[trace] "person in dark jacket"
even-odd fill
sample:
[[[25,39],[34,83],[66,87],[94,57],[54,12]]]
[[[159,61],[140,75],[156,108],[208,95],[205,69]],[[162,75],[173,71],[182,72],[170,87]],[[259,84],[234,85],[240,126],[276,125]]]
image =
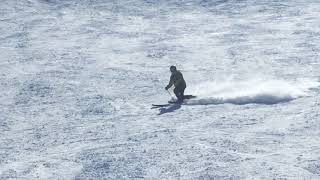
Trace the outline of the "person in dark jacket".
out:
[[[170,81],[168,85],[164,88],[167,90],[174,85],[174,92],[178,100],[177,102],[180,103],[182,103],[184,99],[184,92],[186,87],[186,83],[181,72],[177,70],[175,66],[171,66],[170,68],[171,74]]]

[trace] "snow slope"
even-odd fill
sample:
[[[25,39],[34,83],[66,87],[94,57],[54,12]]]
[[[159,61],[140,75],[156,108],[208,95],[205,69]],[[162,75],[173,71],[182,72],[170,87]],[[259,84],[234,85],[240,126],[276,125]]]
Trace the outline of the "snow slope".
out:
[[[0,179],[320,179],[320,91],[319,87],[320,65],[319,55],[320,45],[320,2],[313,0],[211,0],[94,0],[2,0],[0,7]],[[150,109],[152,103],[164,103],[172,97],[163,89],[169,81],[169,65],[176,65],[183,73],[188,85],[185,93],[199,96],[183,104],[159,109]]]

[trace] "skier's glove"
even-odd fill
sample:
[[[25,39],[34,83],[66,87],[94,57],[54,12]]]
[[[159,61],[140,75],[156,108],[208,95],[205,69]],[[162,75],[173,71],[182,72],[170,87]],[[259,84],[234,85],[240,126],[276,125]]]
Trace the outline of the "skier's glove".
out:
[[[170,88],[167,86],[166,85],[165,90],[168,90]]]

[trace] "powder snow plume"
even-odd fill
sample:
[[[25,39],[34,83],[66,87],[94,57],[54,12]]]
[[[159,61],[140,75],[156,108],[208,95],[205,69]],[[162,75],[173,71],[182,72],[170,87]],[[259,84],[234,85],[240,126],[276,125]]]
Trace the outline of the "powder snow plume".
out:
[[[253,79],[251,80],[243,80],[241,81],[229,80],[221,82],[216,81],[214,82],[205,82],[198,85],[190,91],[197,95],[198,97],[197,99],[188,101],[187,104],[197,105],[221,104],[228,103],[241,105],[246,104],[274,104],[286,102],[302,97],[309,95],[311,89],[316,88],[320,85],[320,83],[317,81],[309,79],[300,79],[295,81],[277,80]]]

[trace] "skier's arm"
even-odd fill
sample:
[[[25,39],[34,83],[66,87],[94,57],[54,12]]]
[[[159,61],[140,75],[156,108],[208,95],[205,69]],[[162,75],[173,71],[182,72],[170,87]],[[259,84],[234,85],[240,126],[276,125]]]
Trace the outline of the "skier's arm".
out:
[[[172,88],[173,83],[174,85],[173,80],[173,76],[171,76],[170,79],[169,83],[166,87],[165,89],[168,90],[171,86]]]

